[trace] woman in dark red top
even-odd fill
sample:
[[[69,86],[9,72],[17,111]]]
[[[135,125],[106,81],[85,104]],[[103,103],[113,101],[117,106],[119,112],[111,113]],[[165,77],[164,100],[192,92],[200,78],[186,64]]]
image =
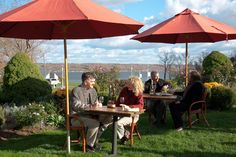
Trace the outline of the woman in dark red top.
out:
[[[115,104],[119,106],[121,104],[125,106],[125,108],[136,108],[143,109],[144,104],[143,99],[143,91],[144,89],[142,80],[140,78],[133,76],[134,77],[130,77],[126,83],[125,87],[124,87],[120,93],[118,98]],[[118,124],[117,133],[120,140],[121,138],[121,142],[124,143],[128,140],[129,136],[129,134],[127,130],[125,130],[124,126],[129,125],[132,123],[132,118],[130,117],[122,117],[122,118],[118,120]],[[134,118],[134,122],[137,122],[139,118],[139,116],[137,116]]]

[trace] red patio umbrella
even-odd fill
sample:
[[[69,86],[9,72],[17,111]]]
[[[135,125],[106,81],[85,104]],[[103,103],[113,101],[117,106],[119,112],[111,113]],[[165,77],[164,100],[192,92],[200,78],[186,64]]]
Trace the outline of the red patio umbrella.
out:
[[[225,24],[218,22],[207,17],[203,16],[198,13],[194,12],[187,8],[185,10],[171,18],[133,37],[132,39],[137,40],[143,42],[149,42],[172,43],[172,44],[179,43],[186,43],[186,58],[185,63],[186,82],[186,86],[188,82],[188,43],[201,42],[215,42],[225,40],[236,39],[236,28],[234,28]]]
[[[69,115],[69,105],[68,82],[67,46],[66,39],[87,39],[108,37],[132,34],[137,34],[139,29],[144,25],[125,16],[119,14],[97,4],[96,4],[89,0],[35,0],[31,2],[22,6],[0,15],[0,37],[20,38],[25,39],[64,39],[64,56],[65,74],[66,96],[67,122],[68,152],[70,152],[70,148]]]

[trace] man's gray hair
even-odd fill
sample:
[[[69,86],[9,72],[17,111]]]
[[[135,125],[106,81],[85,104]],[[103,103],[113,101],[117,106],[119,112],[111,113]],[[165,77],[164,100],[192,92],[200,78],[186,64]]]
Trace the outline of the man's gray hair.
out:
[[[91,78],[97,79],[95,78],[97,78],[95,73],[91,72],[87,72],[83,73],[81,77],[82,81],[83,82],[88,79]]]
[[[156,71],[151,71],[151,76],[158,76],[159,78],[159,73]]]

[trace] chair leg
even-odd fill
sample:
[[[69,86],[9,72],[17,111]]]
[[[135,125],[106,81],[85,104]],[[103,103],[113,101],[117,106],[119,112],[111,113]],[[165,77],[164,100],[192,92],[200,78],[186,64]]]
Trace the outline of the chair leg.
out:
[[[81,131],[82,135],[82,149],[85,154],[86,151],[86,137],[85,128],[83,127]]]
[[[133,143],[133,135],[135,123],[133,122],[132,121],[131,126],[130,130],[131,128],[130,133],[130,144],[132,147]]]
[[[188,115],[188,118],[189,128],[192,128],[192,116],[190,112]]]
[[[209,124],[204,113],[202,113],[202,116],[206,125],[209,127]]]

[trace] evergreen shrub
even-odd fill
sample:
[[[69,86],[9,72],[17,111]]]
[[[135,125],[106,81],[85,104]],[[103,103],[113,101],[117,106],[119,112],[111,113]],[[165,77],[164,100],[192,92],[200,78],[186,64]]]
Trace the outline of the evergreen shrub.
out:
[[[229,83],[232,79],[233,69],[233,65],[231,61],[228,57],[221,53],[217,51],[212,51],[203,61],[203,77],[205,81],[210,82],[219,82],[225,84],[225,85]]]
[[[223,110],[227,110],[231,109],[234,104],[235,104],[236,96],[234,91],[227,87],[223,86],[219,86],[217,87],[211,88],[209,104],[208,102],[208,108],[222,111]]]
[[[51,87],[41,74],[38,66],[32,62],[26,53],[17,53],[9,62],[5,68],[3,82],[3,89],[4,97],[5,101],[10,102],[14,102],[18,105],[19,105],[26,102],[31,102],[42,96],[49,95],[52,91]]]
[[[0,128],[5,122],[5,113],[4,108],[0,106]]]

